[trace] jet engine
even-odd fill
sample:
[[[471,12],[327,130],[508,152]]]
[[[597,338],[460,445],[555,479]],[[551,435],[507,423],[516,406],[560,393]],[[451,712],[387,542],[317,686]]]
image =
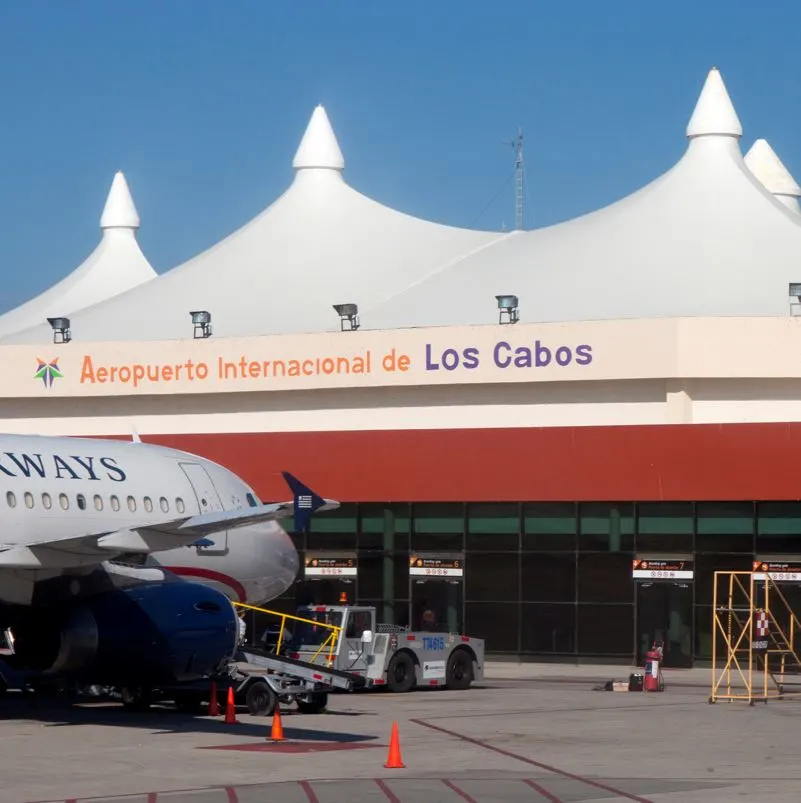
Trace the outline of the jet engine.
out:
[[[235,653],[238,636],[238,625],[235,610],[226,596],[212,588],[195,583],[167,581],[108,591],[67,605],[27,609],[13,626],[15,641],[15,664],[17,668],[38,671],[45,676],[70,677],[84,682],[118,686],[170,684],[194,680],[212,673]]]

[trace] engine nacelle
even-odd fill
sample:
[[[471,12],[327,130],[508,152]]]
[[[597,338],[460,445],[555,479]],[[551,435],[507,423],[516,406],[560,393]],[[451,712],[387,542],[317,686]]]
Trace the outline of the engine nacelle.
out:
[[[87,682],[111,685],[143,685],[166,684],[197,679],[214,671],[235,652],[238,638],[237,616],[228,598],[213,588],[193,583],[168,581],[106,592],[60,609],[50,608],[30,609],[14,628],[17,668],[37,670],[52,676],[69,676]]]

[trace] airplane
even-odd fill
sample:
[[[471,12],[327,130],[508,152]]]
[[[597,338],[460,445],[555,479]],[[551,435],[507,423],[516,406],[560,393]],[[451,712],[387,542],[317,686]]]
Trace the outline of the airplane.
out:
[[[256,603],[277,597],[295,581],[299,563],[295,545],[277,521],[293,516],[295,532],[303,531],[314,512],[337,509],[339,502],[320,497],[288,472],[281,472],[292,493],[292,501],[263,505],[247,482],[219,464],[193,454],[139,441],[0,434],[0,629],[13,632],[13,669],[31,673],[40,682],[65,677],[78,682],[139,690],[207,678],[234,656],[238,644],[239,622],[231,597]]]

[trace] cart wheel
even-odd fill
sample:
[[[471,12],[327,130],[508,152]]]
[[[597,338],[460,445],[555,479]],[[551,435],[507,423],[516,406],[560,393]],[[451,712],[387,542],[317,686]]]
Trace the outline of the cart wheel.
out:
[[[250,714],[254,716],[268,716],[272,714],[274,710],[276,702],[276,696],[274,692],[266,682],[262,681],[255,681],[248,687],[245,698],[246,705]]]
[[[407,692],[411,690],[415,684],[416,680],[414,662],[410,654],[406,652],[399,652],[392,659],[389,665],[387,673],[387,687],[390,692],[401,693]]]
[[[466,650],[462,649],[457,649],[452,653],[448,662],[446,674],[446,684],[448,689],[455,690],[465,690],[471,685],[473,677],[472,658]]]
[[[320,693],[312,693],[296,699],[299,712],[305,714],[319,714],[326,708],[328,696],[327,693],[322,692]]]

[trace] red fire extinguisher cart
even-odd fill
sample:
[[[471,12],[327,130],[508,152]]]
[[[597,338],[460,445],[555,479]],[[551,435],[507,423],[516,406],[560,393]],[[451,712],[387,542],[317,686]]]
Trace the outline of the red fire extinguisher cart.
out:
[[[664,680],[661,667],[662,667],[663,651],[662,646],[654,643],[649,651],[645,654],[645,661],[643,685],[643,692],[660,692],[664,691]]]

